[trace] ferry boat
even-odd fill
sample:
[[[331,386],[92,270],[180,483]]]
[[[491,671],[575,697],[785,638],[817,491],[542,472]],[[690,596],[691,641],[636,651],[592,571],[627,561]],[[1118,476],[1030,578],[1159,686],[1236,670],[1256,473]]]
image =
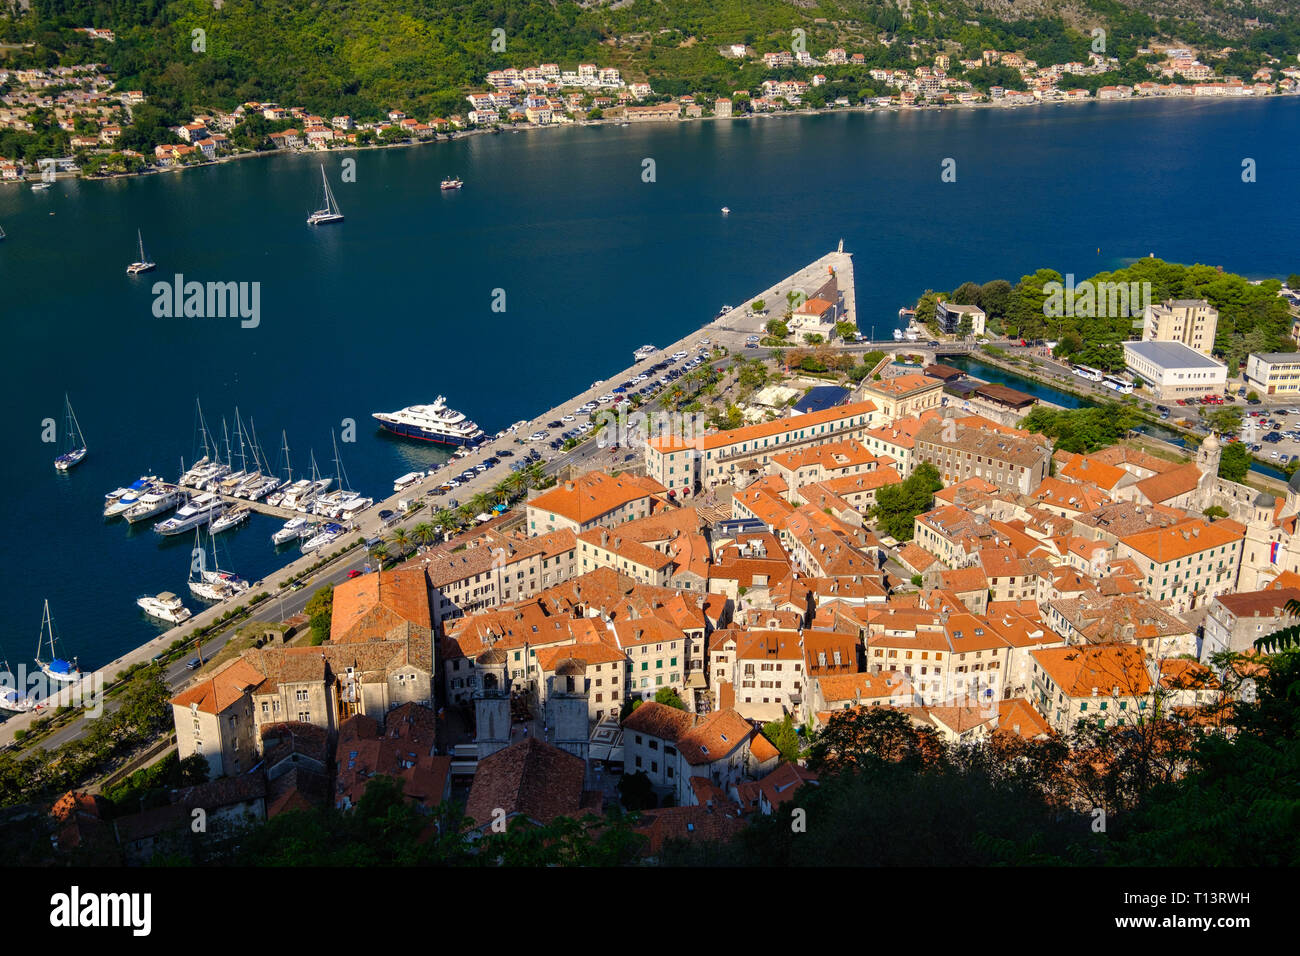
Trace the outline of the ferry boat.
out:
[[[169,536],[181,533],[208,523],[220,515],[224,507],[220,498],[212,493],[203,493],[196,496],[178,510],[177,514],[154,527],[155,532],[165,536]]]
[[[301,549],[303,553],[309,553],[328,546],[340,537],[345,531],[342,525],[335,523],[328,523],[314,535],[304,539]]]
[[[148,616],[166,622],[174,624],[179,624],[192,617],[192,612],[184,606],[180,598],[170,592],[162,592],[155,596],[141,596],[136,603]]]
[[[293,518],[286,522],[284,526],[273,534],[271,539],[273,544],[279,546],[299,539],[303,533],[309,530],[311,526],[308,518],[299,516]]]
[[[634,359],[638,362],[652,355],[659,350],[654,345],[646,344],[635,350],[634,355]]]
[[[417,484],[426,477],[426,473],[422,471],[417,471],[406,474],[397,479],[394,483],[393,488],[394,492],[401,492]]]
[[[81,462],[87,454],[87,446],[67,396],[65,395],[66,414],[65,419],[65,434],[69,448],[56,458],[54,463],[57,470],[66,472]]]
[[[326,176],[323,164],[320,165],[324,190],[324,206],[312,212],[306,220],[307,224],[312,225],[328,224],[343,221],[344,217],[334,197]]]
[[[138,229],[138,238],[139,260],[133,262],[126,267],[126,275],[135,275],[154,270],[157,265],[147,257],[143,245],[141,232]]]
[[[446,406],[444,396],[439,395],[432,405],[413,405],[391,413],[372,413],[384,429],[400,436],[447,445],[460,446],[473,445],[485,437],[483,430],[463,414]]]
[[[441,190],[456,190],[462,188],[464,184],[463,181],[455,177],[448,177],[441,181]]]
[[[133,524],[150,519],[166,512],[179,505],[184,495],[174,486],[160,484],[153,487],[146,493],[140,496],[139,501],[122,514],[128,522]]]
[[[237,507],[216,518],[211,525],[211,534],[217,534],[238,526],[248,521],[252,513],[248,507]]]
[[[51,680],[62,683],[73,683],[81,680],[83,675],[75,656],[70,661],[59,657],[55,645],[54,630],[47,599],[44,606],[44,614],[35,659],[39,669]],[[43,660],[42,655],[48,643],[48,660]]]

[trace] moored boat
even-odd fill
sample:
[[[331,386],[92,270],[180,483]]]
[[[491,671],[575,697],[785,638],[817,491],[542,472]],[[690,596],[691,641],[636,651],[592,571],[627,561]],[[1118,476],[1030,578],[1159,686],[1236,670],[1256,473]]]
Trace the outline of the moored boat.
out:
[[[169,623],[179,624],[192,617],[192,612],[184,606],[180,598],[170,592],[162,592],[155,596],[141,596],[136,603],[149,617]]]

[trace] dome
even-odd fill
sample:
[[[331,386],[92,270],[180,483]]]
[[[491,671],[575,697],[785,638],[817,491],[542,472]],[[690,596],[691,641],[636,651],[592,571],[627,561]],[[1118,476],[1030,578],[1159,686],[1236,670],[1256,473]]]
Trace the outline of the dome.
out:
[[[474,662],[480,667],[504,664],[507,660],[507,656],[505,652],[496,648],[492,648],[478,655]]]
[[[1220,447],[1220,442],[1216,432],[1211,431],[1202,444],[1202,448],[1214,449]]]
[[[1300,494],[1300,469],[1291,476],[1288,482],[1288,487],[1291,492]]]

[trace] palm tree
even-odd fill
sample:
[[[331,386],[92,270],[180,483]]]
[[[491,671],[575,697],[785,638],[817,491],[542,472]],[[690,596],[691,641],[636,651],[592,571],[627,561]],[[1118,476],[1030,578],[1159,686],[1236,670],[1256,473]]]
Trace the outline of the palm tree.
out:
[[[510,480],[506,478],[497,483],[493,488],[493,492],[502,503],[509,503],[511,497]]]
[[[369,556],[376,561],[377,565],[381,568],[384,560],[388,557],[387,547],[381,540],[367,548]]]
[[[1255,650],[1264,653],[1271,653],[1288,650],[1300,644],[1300,625],[1291,625],[1257,639],[1254,643]],[[1284,606],[1283,613],[1291,618],[1300,615],[1300,600],[1294,599],[1289,599]]]
[[[437,530],[445,536],[449,534],[459,526],[459,522],[455,514],[451,511],[444,509],[437,512],[432,518],[432,523]]]
[[[463,526],[472,524],[477,512],[472,506],[472,502],[463,504],[456,510],[455,514],[458,521],[458,525]]]
[[[469,504],[473,509],[474,515],[486,512],[492,508],[494,503],[491,495],[481,492],[474,495],[470,500]]]
[[[418,545],[428,545],[434,542],[437,538],[438,531],[430,521],[425,521],[416,524],[411,531],[411,537]]]
[[[505,480],[510,489],[511,495],[516,496],[522,494],[526,488],[528,483],[527,477],[520,471],[515,471]]]
[[[410,549],[412,543],[410,534],[405,528],[398,526],[391,534],[390,541],[398,551],[400,555],[405,555]]]

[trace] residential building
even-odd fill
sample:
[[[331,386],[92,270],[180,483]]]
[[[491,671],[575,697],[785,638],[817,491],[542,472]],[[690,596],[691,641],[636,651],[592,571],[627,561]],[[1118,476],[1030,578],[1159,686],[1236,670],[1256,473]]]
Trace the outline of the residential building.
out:
[[[1217,328],[1218,312],[1205,300],[1167,300],[1162,303],[1149,305],[1144,309],[1142,341],[1147,342],[1173,342],[1180,343],[1206,356],[1210,355],[1213,350]]]
[[[1294,395],[1300,392],[1300,352],[1280,352],[1278,353],[1252,353],[1248,356],[1244,376],[1244,381],[1248,388],[1256,391],[1263,395]]]

